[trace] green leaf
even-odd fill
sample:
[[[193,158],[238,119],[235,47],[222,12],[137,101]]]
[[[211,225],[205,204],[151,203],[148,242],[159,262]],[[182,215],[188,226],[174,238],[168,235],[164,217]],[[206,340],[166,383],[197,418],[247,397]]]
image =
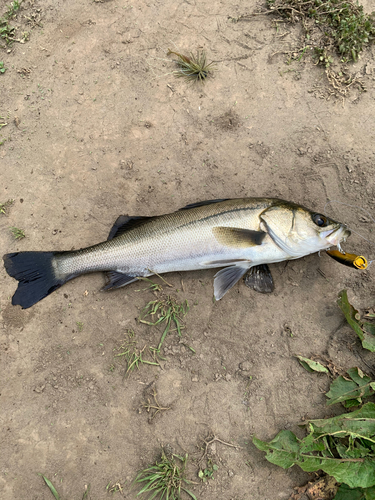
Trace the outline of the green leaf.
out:
[[[294,356],[299,360],[300,363],[307,371],[312,372],[319,372],[328,373],[328,369],[318,362],[316,362],[308,358],[307,358],[297,355]]]
[[[361,408],[352,412],[344,414],[328,419],[324,419],[310,420],[309,423],[313,428],[315,437],[316,436],[331,434],[341,438],[350,435],[353,437],[359,437],[369,439],[375,444],[375,403],[367,403]],[[374,486],[375,484],[375,476],[374,478]]]
[[[365,500],[365,497],[362,488],[357,488],[353,489],[343,483],[339,488],[333,500]]]
[[[197,500],[196,496],[189,490],[185,488],[181,487],[181,489],[187,493],[193,500]]]
[[[259,449],[267,452],[266,459],[272,463],[278,465],[283,468],[286,469],[295,464],[298,456],[300,446],[298,438],[290,431],[286,430],[283,430],[278,433],[276,437],[269,443],[262,441],[254,437],[253,440],[254,445]]]
[[[349,303],[346,290],[342,290],[339,294],[338,304],[345,316],[345,317],[349,324],[357,334],[362,342],[362,346],[366,349],[370,350],[371,352],[375,352],[375,325],[368,323],[363,323],[359,318],[359,314],[357,310]]]
[[[42,477],[49,488],[51,492],[55,498],[56,500],[60,500],[60,497],[55,488],[50,480],[43,475],[41,474]]]
[[[362,325],[365,331],[371,335],[375,336],[375,324],[366,322],[363,322]]]
[[[85,500],[87,498],[90,491],[90,485],[89,483],[83,495],[82,500]]]
[[[353,489],[343,483],[339,488],[336,495],[333,500],[375,500],[375,487],[368,488],[362,489],[364,488],[357,488]]]
[[[375,404],[367,403],[361,408],[353,412],[326,419],[312,420],[308,422],[310,434],[301,441],[290,431],[283,430],[272,440],[268,443],[254,437],[253,442],[258,449],[265,451],[267,460],[286,469],[295,464],[299,466],[306,472],[312,472],[320,469],[332,476],[339,482],[347,484],[350,488],[368,488],[375,485]]]
[[[359,323],[358,319],[356,319],[356,315],[358,315],[358,311],[349,303],[347,296],[347,290],[342,290],[339,294],[338,304],[344,314],[346,319],[349,324],[355,331],[362,340],[363,334],[362,330]]]
[[[337,377],[330,386],[330,390],[325,394],[329,400],[326,405],[331,405],[339,403],[344,403],[344,406],[349,407],[357,406],[362,403],[362,398],[371,396],[374,392],[375,383],[358,368],[350,368],[347,372],[349,379],[341,376]]]

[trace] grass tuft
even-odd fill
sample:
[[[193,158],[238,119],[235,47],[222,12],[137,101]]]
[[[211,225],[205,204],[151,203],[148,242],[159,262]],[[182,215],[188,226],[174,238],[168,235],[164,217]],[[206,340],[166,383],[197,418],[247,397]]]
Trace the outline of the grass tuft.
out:
[[[368,45],[375,40],[375,11],[368,15],[363,11],[363,6],[352,0],[268,0],[268,5],[272,12],[278,13],[294,22],[301,22],[308,36],[311,29],[307,24],[308,19],[322,31],[321,41],[314,48],[317,58],[317,62],[327,65],[329,61],[329,53],[334,49],[339,56],[342,62],[357,61],[359,54]]]
[[[162,323],[166,325],[159,343],[157,350],[160,351],[163,343],[169,331],[177,331],[179,336],[181,337],[181,331],[184,327],[182,320],[189,310],[189,306],[187,300],[186,300],[181,303],[177,302],[174,298],[168,295],[165,299],[159,299],[149,302],[142,311],[139,321],[150,326],[155,326]],[[156,321],[149,321],[144,319],[149,316]],[[171,330],[173,323],[176,327]]]
[[[22,0],[14,0],[7,8],[7,10],[4,15],[0,19],[0,38],[4,39],[7,45],[10,45],[15,39],[14,37],[16,28],[9,24],[9,20],[14,18],[19,10],[22,4]]]
[[[126,369],[123,377],[129,376],[131,372],[135,369],[139,369],[140,365],[145,364],[157,366],[160,366],[156,357],[159,351],[154,347],[148,347],[148,353],[152,360],[144,358],[145,354],[144,354],[147,346],[144,346],[141,350],[137,346],[137,342],[133,339],[135,334],[131,329],[128,333],[128,338],[123,341],[120,347],[116,348],[117,351],[122,351],[115,355],[115,358],[120,357],[125,359],[126,365]],[[114,371],[115,367],[113,364],[113,369],[110,371]]]
[[[11,206],[13,205],[14,201],[13,199],[10,199],[4,203],[0,203],[0,214],[7,214]],[[0,126],[1,128],[1,123]]]
[[[25,232],[25,231],[19,228],[13,227],[11,227],[9,228],[13,236],[16,240],[22,239],[26,237]]]
[[[178,77],[184,77],[190,80],[203,82],[209,75],[214,69],[215,63],[213,62],[207,63],[206,53],[202,50],[198,50],[195,56],[192,52],[189,57],[169,49],[167,55],[173,54],[177,56],[177,60],[178,70],[172,73]]]
[[[193,500],[197,500],[193,493],[183,486],[192,482],[185,478],[185,471],[188,455],[182,456],[174,454],[167,456],[162,449],[161,459],[153,465],[151,465],[140,471],[133,483],[141,486],[141,490],[137,493],[137,497],[142,496],[146,498],[158,500],[166,499],[173,500],[180,500],[182,491],[186,492]]]

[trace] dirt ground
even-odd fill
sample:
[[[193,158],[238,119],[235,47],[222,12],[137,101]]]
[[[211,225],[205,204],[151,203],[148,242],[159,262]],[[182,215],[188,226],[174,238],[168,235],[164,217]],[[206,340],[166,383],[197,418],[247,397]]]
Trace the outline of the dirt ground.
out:
[[[284,24],[276,31],[268,15],[235,22],[238,17],[263,7],[255,1],[196,0],[174,1],[26,1],[13,24],[30,33],[27,41],[2,50],[0,59],[8,70],[0,76],[0,111],[2,127],[0,131],[0,201],[15,200],[7,215],[0,216],[0,254],[25,250],[65,250],[87,246],[104,240],[119,214],[150,215],[167,213],[193,202],[217,198],[256,196],[280,197],[323,211],[328,200],[335,200],[375,212],[374,156],[375,132],[374,46],[350,69],[362,77],[368,92],[357,86],[343,99],[332,95],[323,69],[303,58],[287,66],[285,53],[298,45],[300,30]],[[131,340],[140,349],[158,344],[163,329],[138,323],[142,308],[156,296],[141,282],[111,293],[99,292],[104,280],[99,273],[78,278],[26,311],[10,304],[17,283],[0,268],[1,397],[0,402],[0,496],[2,500],[53,498],[40,473],[51,479],[62,499],[80,499],[90,483],[90,500],[107,499],[117,487],[114,498],[136,498],[129,485],[139,470],[159,458],[161,445],[178,454],[189,454],[188,478],[197,483],[189,486],[199,500],[288,500],[295,486],[304,484],[310,476],[294,467],[286,471],[268,463],[251,442],[252,435],[269,440],[282,428],[303,434],[297,425],[305,418],[322,418],[342,409],[324,406],[329,379],[305,372],[292,355],[322,355],[344,369],[359,365],[367,374],[375,370],[373,356],[365,352],[336,304],[338,292],[345,287],[357,308],[374,306],[374,267],[362,272],[343,267],[325,255],[315,254],[291,263],[272,264],[276,292],[268,295],[255,294],[240,282],[219,302],[213,303],[213,270],[167,275],[174,288],[164,287],[164,292],[190,304],[181,340],[174,331],[166,338],[159,366],[142,365],[125,378],[124,345]],[[168,48],[186,53],[204,47],[209,59],[216,61],[216,72],[203,86],[175,78],[173,57],[167,55]],[[326,212],[369,238],[374,225],[360,209],[335,204]],[[216,441],[208,448],[209,465],[218,465],[213,480],[202,483],[197,476],[204,440],[214,435],[232,446]],[[344,248],[374,258],[374,247],[353,233]],[[26,238],[15,241],[8,227],[24,228]],[[153,416],[154,394],[163,409]],[[0,1],[2,13],[8,2]],[[370,11],[370,0],[363,5]]]

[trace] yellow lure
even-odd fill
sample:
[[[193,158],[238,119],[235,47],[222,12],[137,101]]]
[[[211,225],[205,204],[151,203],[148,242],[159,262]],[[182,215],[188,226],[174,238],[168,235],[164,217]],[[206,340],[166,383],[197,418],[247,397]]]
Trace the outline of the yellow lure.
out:
[[[365,257],[347,253],[343,254],[337,250],[327,250],[327,254],[337,261],[347,266],[352,267],[363,270],[367,268],[368,263]]]

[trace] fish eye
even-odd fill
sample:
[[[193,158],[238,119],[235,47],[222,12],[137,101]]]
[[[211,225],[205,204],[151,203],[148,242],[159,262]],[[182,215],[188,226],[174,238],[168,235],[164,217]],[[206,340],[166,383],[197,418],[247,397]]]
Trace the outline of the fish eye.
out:
[[[327,219],[324,215],[320,214],[314,214],[312,218],[313,218],[313,222],[318,226],[320,227],[324,227],[328,225],[328,223]]]

